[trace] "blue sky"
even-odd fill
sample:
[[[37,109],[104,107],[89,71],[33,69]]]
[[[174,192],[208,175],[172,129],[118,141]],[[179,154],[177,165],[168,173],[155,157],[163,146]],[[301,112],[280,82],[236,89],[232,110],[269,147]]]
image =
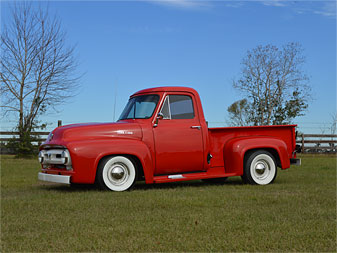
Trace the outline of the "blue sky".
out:
[[[59,113],[49,113],[40,119],[52,123],[48,129],[54,128],[58,119],[62,119],[64,124],[83,122],[106,122],[113,121],[115,103],[115,119],[117,119],[131,94],[138,90],[151,87],[168,85],[193,87],[200,93],[206,118],[214,126],[224,126],[227,115],[227,107],[242,96],[232,88],[232,80],[239,76],[241,59],[245,56],[246,52],[260,44],[273,44],[279,47],[288,42],[298,42],[302,44],[307,61],[304,69],[309,76],[314,98],[304,117],[299,117],[295,121],[299,126],[300,131],[307,132],[328,133],[332,115],[336,114],[336,1],[193,1],[176,0],[172,1],[49,1],[49,13],[58,15],[67,34],[69,45],[76,44],[76,53],[80,63],[78,71],[86,74],[82,77],[80,93],[61,108]],[[6,23],[9,17],[8,7],[10,2],[1,2],[1,23]],[[2,121],[1,127],[6,130],[11,126],[13,119]],[[39,2],[33,2],[36,7]]]

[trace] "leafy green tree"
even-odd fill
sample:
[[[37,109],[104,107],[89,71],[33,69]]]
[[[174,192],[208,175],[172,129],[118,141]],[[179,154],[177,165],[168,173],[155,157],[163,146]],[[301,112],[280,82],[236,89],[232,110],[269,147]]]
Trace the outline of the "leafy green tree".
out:
[[[231,126],[242,126],[249,125],[250,119],[250,115],[249,110],[250,112],[250,106],[246,98],[241,100],[239,100],[230,105],[227,110],[228,110],[230,117],[230,122],[229,122]]]

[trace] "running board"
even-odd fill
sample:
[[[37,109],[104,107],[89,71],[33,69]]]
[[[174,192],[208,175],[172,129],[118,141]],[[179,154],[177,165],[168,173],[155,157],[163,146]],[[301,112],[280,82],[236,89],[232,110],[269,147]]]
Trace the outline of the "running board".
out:
[[[238,176],[237,173],[224,173],[224,168],[222,167],[215,167],[217,168],[212,168],[210,169],[206,172],[186,173],[168,175],[164,175],[154,176],[154,183],[162,183],[171,182],[182,181],[197,180],[211,178],[227,177],[234,176]]]

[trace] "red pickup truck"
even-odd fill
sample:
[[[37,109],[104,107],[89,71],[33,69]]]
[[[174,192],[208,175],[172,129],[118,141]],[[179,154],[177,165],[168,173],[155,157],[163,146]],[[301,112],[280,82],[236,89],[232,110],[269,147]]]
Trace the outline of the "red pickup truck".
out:
[[[273,182],[277,174],[277,168],[286,169],[292,164],[300,164],[300,159],[296,159],[295,125],[209,128],[205,120],[199,95],[194,89],[182,87],[159,87],[139,91],[132,95],[120,117],[116,123],[86,124],[75,124],[58,127],[50,133],[46,141],[40,146],[39,159],[43,170],[37,175],[40,180],[60,183],[75,184],[91,184],[96,183],[100,188],[115,191],[129,190],[137,180],[144,180],[148,184],[190,180],[223,181],[228,177],[235,176],[241,176],[244,182],[252,184],[265,185]]]

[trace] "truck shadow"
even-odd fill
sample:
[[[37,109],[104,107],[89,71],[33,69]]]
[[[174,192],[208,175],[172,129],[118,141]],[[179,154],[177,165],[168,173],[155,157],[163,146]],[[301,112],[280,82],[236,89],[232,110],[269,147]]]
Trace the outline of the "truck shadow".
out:
[[[185,188],[197,188],[211,186],[223,186],[225,187],[231,185],[241,185],[243,184],[241,180],[231,180],[226,181],[223,183],[216,183],[204,182],[200,180],[196,180],[194,181],[190,181],[174,182],[170,183],[150,184],[145,184],[145,182],[139,182],[134,186],[132,190],[149,190],[164,189]]]
[[[241,179],[232,179],[226,181],[223,183],[214,183],[204,182],[200,180],[191,181],[177,182],[168,183],[154,184],[147,184],[143,181],[138,182],[132,187],[131,191],[145,191],[152,190],[167,189],[190,188],[197,188],[211,186],[224,186],[222,187],[237,185],[243,185]],[[92,184],[84,184],[68,185],[48,183],[38,185],[41,190],[49,191],[72,192],[96,191],[104,192],[96,187],[96,185]]]
[[[61,184],[47,184],[43,185],[38,185],[39,189],[47,191],[51,191],[68,192],[76,192],[93,191],[99,191],[95,185],[89,185],[85,184],[78,186],[76,184],[76,186]]]

